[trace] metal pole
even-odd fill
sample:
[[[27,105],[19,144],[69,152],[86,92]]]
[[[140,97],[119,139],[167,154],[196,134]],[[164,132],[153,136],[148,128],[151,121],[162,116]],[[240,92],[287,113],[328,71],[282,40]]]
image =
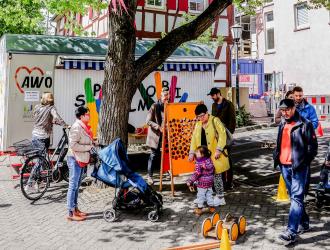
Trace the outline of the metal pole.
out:
[[[236,66],[235,64],[236,68],[236,98],[237,110],[239,110],[240,104],[239,87],[239,73],[238,56],[238,41],[236,41]]]
[[[273,108],[272,106],[273,116],[274,121],[275,123],[276,111],[277,111],[276,102],[275,96],[276,90],[276,75],[275,71],[273,71],[272,84],[272,91],[273,89],[272,93],[273,92],[272,102]]]

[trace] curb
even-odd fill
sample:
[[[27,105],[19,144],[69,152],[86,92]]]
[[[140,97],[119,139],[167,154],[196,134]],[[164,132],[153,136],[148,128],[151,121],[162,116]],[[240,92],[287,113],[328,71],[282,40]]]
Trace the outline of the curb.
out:
[[[261,129],[272,127],[276,127],[276,124],[274,123],[269,123],[271,124],[265,123],[263,124],[254,125],[250,126],[242,127],[236,129],[234,134],[239,133],[250,131]]]

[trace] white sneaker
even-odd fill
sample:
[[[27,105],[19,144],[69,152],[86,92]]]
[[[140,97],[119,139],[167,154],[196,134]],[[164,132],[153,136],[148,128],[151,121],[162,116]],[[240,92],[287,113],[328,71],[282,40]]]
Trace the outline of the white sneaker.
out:
[[[220,198],[216,196],[214,198],[214,206],[221,206],[226,205],[225,199],[224,198]]]
[[[154,181],[152,177],[150,176],[148,176],[147,181],[149,185],[153,185],[154,183]]]

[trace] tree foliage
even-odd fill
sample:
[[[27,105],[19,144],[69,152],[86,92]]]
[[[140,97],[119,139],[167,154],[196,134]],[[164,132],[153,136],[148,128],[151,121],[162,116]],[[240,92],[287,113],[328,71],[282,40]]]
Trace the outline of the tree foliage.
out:
[[[309,7],[316,9],[324,7],[328,9],[330,12],[330,0],[310,0],[309,5]],[[304,1],[300,0],[298,1],[302,2]]]
[[[44,6],[42,1],[38,0],[0,0],[0,36],[6,33],[25,34],[42,34],[45,30],[44,15],[42,14],[42,10]]]

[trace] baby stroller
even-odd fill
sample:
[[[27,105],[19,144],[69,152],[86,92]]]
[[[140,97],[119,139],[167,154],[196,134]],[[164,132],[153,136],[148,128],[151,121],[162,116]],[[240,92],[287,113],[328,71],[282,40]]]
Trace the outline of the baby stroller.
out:
[[[112,206],[103,212],[104,219],[108,222],[114,222],[118,217],[118,210],[133,210],[146,208],[150,208],[151,210],[148,214],[148,219],[153,222],[158,221],[163,206],[162,196],[153,190],[140,175],[132,171],[129,167],[128,157],[124,145],[120,139],[117,139],[108,146],[99,151],[98,154],[99,163],[94,165],[95,167],[92,176],[106,184],[115,188],[115,197],[112,202]]]
[[[325,160],[321,167],[320,176],[320,183],[317,185],[316,190],[316,205],[319,209],[320,208],[322,207],[325,200],[330,200],[330,144],[329,146],[326,155]]]

